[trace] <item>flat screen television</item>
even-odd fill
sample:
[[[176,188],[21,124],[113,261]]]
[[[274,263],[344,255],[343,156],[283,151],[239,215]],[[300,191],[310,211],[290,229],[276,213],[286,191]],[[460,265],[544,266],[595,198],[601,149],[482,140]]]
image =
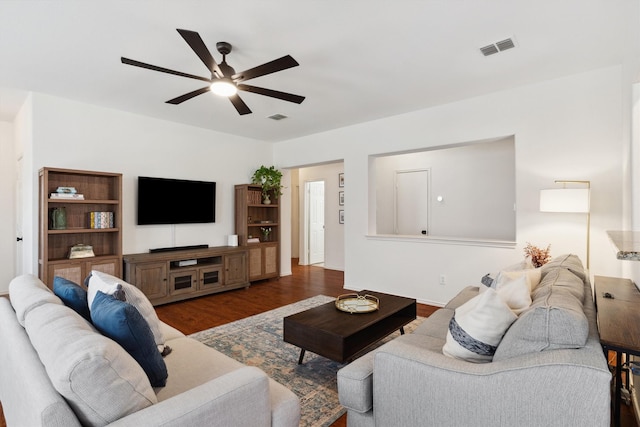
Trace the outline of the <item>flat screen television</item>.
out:
[[[137,225],[144,225],[202,223],[215,223],[216,189],[216,182],[159,178],[138,176],[137,208]]]

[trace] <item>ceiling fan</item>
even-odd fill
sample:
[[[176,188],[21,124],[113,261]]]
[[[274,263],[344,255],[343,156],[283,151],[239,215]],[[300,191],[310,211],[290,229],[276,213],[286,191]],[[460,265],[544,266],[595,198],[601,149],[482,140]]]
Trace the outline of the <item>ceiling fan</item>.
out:
[[[219,95],[228,97],[240,115],[250,114],[251,111],[244,101],[236,94],[238,90],[254,93],[300,104],[306,97],[249,85],[242,83],[248,80],[294,67],[299,65],[297,61],[289,55],[277,59],[244,71],[236,73],[234,69],[226,63],[226,55],[232,51],[232,45],[226,42],[217,42],[216,47],[223,59],[220,64],[216,63],[210,52],[197,32],[180,29],[176,29],[179,33],[205,65],[211,73],[211,78],[202,77],[165,68],[122,57],[121,62],[125,64],[184,77],[205,81],[208,85],[167,101],[167,103],[176,105],[202,94],[211,91]]]

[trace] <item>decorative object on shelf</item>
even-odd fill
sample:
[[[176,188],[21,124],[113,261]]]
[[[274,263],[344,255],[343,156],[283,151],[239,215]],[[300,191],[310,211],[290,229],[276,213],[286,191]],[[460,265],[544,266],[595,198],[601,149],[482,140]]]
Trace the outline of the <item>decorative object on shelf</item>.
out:
[[[282,177],[282,173],[273,166],[268,167],[261,165],[254,173],[252,177],[252,183],[262,185],[262,195],[265,204],[271,204],[270,197],[272,192],[276,197],[282,195],[281,189],[282,189],[281,181]]]
[[[339,194],[339,204],[340,206],[344,206],[344,191],[340,191]]]
[[[365,295],[351,294],[344,294],[336,297],[335,305],[338,310],[344,311],[352,314],[355,313],[366,313],[378,310],[379,308],[379,299],[374,296],[366,294]]]
[[[75,194],[77,193],[77,189],[74,187],[66,187],[60,186],[56,188],[56,193],[64,193]]]
[[[339,210],[339,224],[344,224],[344,210]]]
[[[63,230],[67,228],[66,209],[63,207],[56,207],[51,210],[51,229],[56,230]]]
[[[524,255],[531,258],[532,263],[534,267],[538,268],[549,262],[551,258],[550,253],[550,245],[547,245],[546,249],[541,249],[528,242],[524,249]]]
[[[99,229],[114,228],[114,212],[105,212],[95,211],[93,212],[89,212],[89,227],[92,229]]]
[[[269,235],[271,233],[272,229],[271,227],[261,227],[261,231],[262,231],[264,237],[264,241],[268,241]]]
[[[339,173],[339,177],[338,182],[339,187],[344,187],[344,173]]]
[[[542,212],[567,213],[587,213],[586,252],[586,268],[589,269],[590,259],[590,181],[586,180],[555,180],[555,184],[563,184],[563,188],[546,189],[540,190],[540,206],[539,210]],[[570,185],[583,185],[587,188],[567,188],[568,183]]]
[[[69,259],[86,258],[95,256],[93,249],[91,245],[82,244],[78,244],[71,247],[69,255]]]

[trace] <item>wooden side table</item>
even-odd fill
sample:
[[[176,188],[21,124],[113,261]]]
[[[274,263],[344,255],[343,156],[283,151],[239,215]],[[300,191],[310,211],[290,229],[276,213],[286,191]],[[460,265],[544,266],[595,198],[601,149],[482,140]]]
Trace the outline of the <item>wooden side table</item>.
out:
[[[600,340],[606,357],[608,351],[614,351],[616,355],[615,378],[614,419],[614,426],[620,426],[620,411],[622,384],[623,355],[633,355],[640,356],[640,292],[630,279],[625,279],[601,276],[595,276],[594,283],[595,300]]]

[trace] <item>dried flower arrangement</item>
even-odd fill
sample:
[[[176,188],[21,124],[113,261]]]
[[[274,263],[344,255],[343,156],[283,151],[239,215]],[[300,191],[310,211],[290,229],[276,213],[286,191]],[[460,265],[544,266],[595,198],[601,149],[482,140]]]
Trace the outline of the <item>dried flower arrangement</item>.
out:
[[[532,245],[532,244],[528,242],[524,249],[525,256],[531,257],[531,261],[536,268],[540,267],[549,262],[551,258],[550,253],[550,244],[544,250]]]

